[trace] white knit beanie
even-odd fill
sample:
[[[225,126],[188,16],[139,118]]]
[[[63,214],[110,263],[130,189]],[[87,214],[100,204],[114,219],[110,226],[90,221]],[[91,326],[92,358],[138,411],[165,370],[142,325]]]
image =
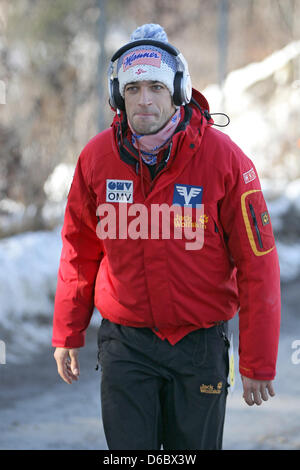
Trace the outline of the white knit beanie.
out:
[[[124,99],[124,91],[126,84],[133,82],[147,80],[162,82],[169,90],[172,97],[174,90],[174,79],[177,69],[177,62],[175,56],[160,48],[150,45],[141,45],[127,51],[119,58],[117,68],[120,94]],[[135,30],[130,37],[130,42],[145,39],[151,39],[163,42],[168,43],[167,35],[162,27],[157,24],[144,24]]]

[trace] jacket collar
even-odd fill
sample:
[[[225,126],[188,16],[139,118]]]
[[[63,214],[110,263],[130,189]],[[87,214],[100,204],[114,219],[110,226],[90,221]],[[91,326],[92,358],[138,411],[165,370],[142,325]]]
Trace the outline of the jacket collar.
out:
[[[165,150],[162,160],[162,168],[168,168],[168,185],[172,179],[176,179],[188,163],[196,154],[200,146],[206,128],[214,124],[209,114],[209,105],[205,97],[198,91],[193,88],[192,98],[191,102],[183,107],[184,114],[184,118],[179,124],[172,138],[171,146]],[[120,115],[115,115],[112,125],[114,131],[115,139],[119,152],[120,158],[125,162],[133,166],[138,174],[139,159],[137,151],[131,144],[126,137],[127,131],[127,122],[126,113],[122,112]],[[155,189],[161,189],[164,184],[164,178],[159,178],[155,185]],[[153,187],[152,193],[156,192]]]

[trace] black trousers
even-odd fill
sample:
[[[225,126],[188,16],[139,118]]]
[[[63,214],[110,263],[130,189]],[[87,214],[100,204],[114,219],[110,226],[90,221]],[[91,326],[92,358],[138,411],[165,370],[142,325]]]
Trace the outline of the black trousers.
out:
[[[228,354],[227,323],[222,323],[207,329],[200,329],[190,333],[173,346],[166,340],[162,341],[149,328],[136,328],[119,325],[103,319],[98,332],[98,357],[102,372],[101,383],[101,401],[103,425],[108,447],[112,450],[160,450],[162,445],[164,450],[182,450],[221,449],[227,392]]]

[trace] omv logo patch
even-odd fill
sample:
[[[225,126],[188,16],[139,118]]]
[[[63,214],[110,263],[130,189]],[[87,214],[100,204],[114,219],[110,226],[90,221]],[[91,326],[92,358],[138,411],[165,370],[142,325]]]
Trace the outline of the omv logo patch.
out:
[[[124,180],[106,179],[106,202],[129,203],[133,203],[133,181],[128,180]]]
[[[202,204],[203,186],[196,186],[180,184],[175,184],[174,189],[173,201],[173,205],[176,204],[182,206],[196,207],[196,205]]]

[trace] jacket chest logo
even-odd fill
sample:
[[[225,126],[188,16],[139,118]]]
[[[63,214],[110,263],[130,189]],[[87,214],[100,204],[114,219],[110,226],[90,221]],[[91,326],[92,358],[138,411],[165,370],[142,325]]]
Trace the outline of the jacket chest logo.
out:
[[[173,203],[181,206],[185,206],[196,207],[196,205],[200,205],[202,202],[203,186],[195,186],[180,184],[175,184],[174,189],[173,199]]]
[[[133,181],[127,180],[106,179],[106,202],[130,203],[133,203]]]

